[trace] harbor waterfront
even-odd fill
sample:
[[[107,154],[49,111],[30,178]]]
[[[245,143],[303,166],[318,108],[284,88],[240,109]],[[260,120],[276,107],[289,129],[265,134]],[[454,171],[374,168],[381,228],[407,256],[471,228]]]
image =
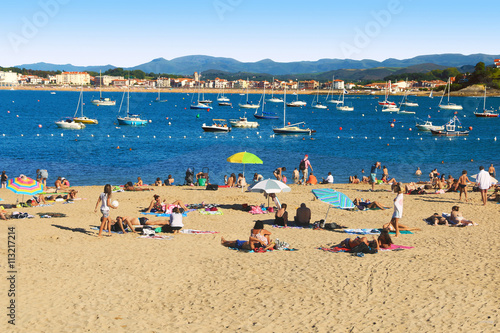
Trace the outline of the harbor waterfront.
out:
[[[492,152],[498,151],[500,143],[496,140],[500,129],[500,118],[486,119],[474,117],[474,112],[482,108],[483,99],[476,97],[452,97],[453,102],[463,105],[464,109],[456,113],[464,129],[472,128],[468,137],[453,138],[435,137],[414,127],[418,119],[430,120],[436,125],[442,125],[455,115],[454,111],[438,109],[439,98],[409,96],[420,105],[412,109],[416,115],[381,112],[380,96],[362,95],[345,95],[346,102],[356,107],[354,112],[337,111],[332,103],[324,110],[311,108],[314,95],[305,95],[301,97],[308,105],[300,108],[287,108],[287,122],[294,123],[305,121],[305,127],[316,131],[314,135],[273,136],[273,127],[282,126],[283,103],[266,103],[266,112],[275,112],[280,118],[275,120],[259,120],[259,128],[236,128],[228,133],[204,133],[201,127],[203,123],[212,123],[213,118],[234,119],[244,116],[245,112],[236,106],[246,98],[237,94],[226,93],[234,107],[223,107],[213,103],[213,110],[189,110],[194,93],[171,93],[163,95],[165,103],[154,103],[157,93],[130,93],[130,112],[148,120],[147,125],[136,127],[118,125],[116,120],[123,92],[104,92],[103,96],[117,101],[116,106],[97,106],[90,103],[99,93],[84,92],[85,116],[99,120],[99,125],[89,125],[83,130],[65,130],[57,128],[54,121],[73,116],[79,91],[58,91],[55,95],[47,91],[25,90],[0,90],[0,145],[2,149],[2,169],[12,176],[22,173],[34,177],[36,169],[48,169],[50,185],[60,175],[72,180],[72,185],[122,184],[139,176],[147,183],[153,183],[157,176],[164,180],[170,173],[176,180],[175,184],[183,184],[185,170],[190,166],[197,172],[204,168],[209,168],[211,182],[222,184],[224,175],[241,172],[239,166],[226,162],[227,156],[240,151],[250,151],[263,159],[264,165],[246,165],[247,180],[255,171],[269,178],[276,167],[286,166],[288,179],[305,153],[309,154],[315,175],[320,179],[332,171],[336,183],[345,183],[351,175],[362,176],[361,169],[367,174],[373,161],[380,161],[389,168],[390,176],[405,182],[419,180],[413,175],[418,166],[424,172],[423,181],[427,178],[427,172],[438,166],[440,172],[457,176],[465,169],[475,173],[478,165],[499,164],[499,157]],[[489,98],[486,105],[498,111],[500,98]],[[204,93],[206,99],[216,100],[217,94]],[[253,110],[247,110],[247,119],[254,121]],[[399,102],[400,96],[392,96],[391,100]],[[288,95],[288,103],[295,96]],[[253,95],[256,101],[261,96]]]

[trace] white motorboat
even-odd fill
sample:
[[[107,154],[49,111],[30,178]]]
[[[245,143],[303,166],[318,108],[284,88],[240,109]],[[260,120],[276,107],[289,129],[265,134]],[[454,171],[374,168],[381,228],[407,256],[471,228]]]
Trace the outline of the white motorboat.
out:
[[[463,108],[462,106],[454,103],[450,103],[449,99],[450,95],[451,85],[451,78],[449,78],[446,85],[444,91],[443,89],[443,94],[440,101],[439,106],[439,108],[446,110],[462,110]],[[443,99],[446,93],[447,90],[448,92],[447,99],[447,103],[445,104],[443,104]]]
[[[421,131],[432,131],[432,130],[436,131],[440,131],[444,130],[444,126],[432,125],[434,124],[430,121],[424,121],[420,123],[416,123],[416,128]]]
[[[67,118],[56,122],[54,123],[60,128],[65,129],[69,129],[76,130],[83,129],[86,127],[85,124],[76,122],[71,118]]]
[[[392,105],[384,105],[381,111],[384,112],[396,112],[400,111],[400,108],[396,107],[398,106]]]
[[[202,128],[204,131],[209,132],[227,132],[231,131],[231,128],[227,125],[227,121],[224,119],[213,119],[213,124],[211,125],[207,125],[203,122]]]
[[[259,123],[257,122],[252,121],[248,121],[246,117],[240,117],[238,120],[234,119],[229,120],[229,122],[232,127],[245,128],[255,128],[259,127]]]

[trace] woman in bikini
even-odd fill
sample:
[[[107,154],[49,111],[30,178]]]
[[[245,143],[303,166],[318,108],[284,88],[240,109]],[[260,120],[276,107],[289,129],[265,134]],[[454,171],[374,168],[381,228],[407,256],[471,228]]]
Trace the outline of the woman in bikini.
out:
[[[452,206],[452,211],[448,220],[456,226],[458,226],[477,225],[477,224],[470,220],[465,219],[459,211],[459,207],[457,206]]]
[[[273,248],[275,244],[274,243],[270,238],[271,232],[267,231],[264,227],[262,221],[256,221],[254,226],[252,230],[251,231],[249,242],[250,242],[250,246],[253,250],[256,247],[261,247],[267,249]]]
[[[160,196],[156,194],[155,194],[149,206],[145,212],[149,213],[150,212],[153,210],[157,213],[162,213],[166,212],[164,211]]]

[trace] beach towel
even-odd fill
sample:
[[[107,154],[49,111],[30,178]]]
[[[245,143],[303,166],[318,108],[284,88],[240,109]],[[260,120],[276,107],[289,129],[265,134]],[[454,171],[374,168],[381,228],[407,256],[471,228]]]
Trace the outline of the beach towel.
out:
[[[182,229],[181,228],[180,233],[189,234],[216,234],[220,232],[214,231],[205,231],[190,229]]]
[[[213,211],[208,211],[204,209],[198,209],[198,212],[203,215],[223,215],[223,212],[221,210]]]
[[[111,233],[116,234],[123,234],[123,232],[121,231],[111,231]],[[91,227],[92,230],[98,230],[101,228],[97,227]],[[103,232],[108,233],[108,231],[103,229]]]
[[[375,235],[380,234],[380,233],[382,229],[344,229],[343,231],[349,234],[368,235]],[[403,234],[414,234],[410,231],[406,230],[400,230],[400,233]],[[390,234],[393,235],[396,233],[392,231],[388,233]]]
[[[146,215],[153,215],[157,217],[170,217],[170,214],[164,213],[147,212],[141,212],[141,214]],[[185,217],[187,216],[187,212],[189,212],[189,211],[181,213],[183,214],[181,215]]]
[[[285,226],[274,225],[271,227],[275,228],[292,229],[309,229],[313,228],[313,225],[307,226],[293,226],[295,225]]]
[[[392,244],[390,248],[380,248],[379,251],[395,251],[407,249],[413,249],[414,247],[405,246]]]
[[[350,250],[350,249],[342,247],[335,247],[331,248],[325,247],[319,247],[318,249],[323,251],[330,252],[338,253],[343,252],[349,252]]]
[[[57,218],[66,217],[66,214],[62,213],[51,212],[48,212],[44,213],[36,213],[42,218],[53,218],[51,217]]]
[[[171,240],[175,238],[173,236],[161,235],[156,235],[156,234],[152,236],[146,235],[139,236],[136,238],[149,239],[154,239],[167,240]]]

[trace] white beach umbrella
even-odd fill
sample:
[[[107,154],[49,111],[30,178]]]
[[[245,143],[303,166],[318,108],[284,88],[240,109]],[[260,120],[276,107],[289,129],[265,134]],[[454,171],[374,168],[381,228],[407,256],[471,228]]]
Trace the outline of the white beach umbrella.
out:
[[[253,192],[265,193],[269,194],[271,193],[290,192],[291,188],[286,185],[286,184],[282,182],[277,180],[268,179],[259,182],[249,188],[250,191]]]

